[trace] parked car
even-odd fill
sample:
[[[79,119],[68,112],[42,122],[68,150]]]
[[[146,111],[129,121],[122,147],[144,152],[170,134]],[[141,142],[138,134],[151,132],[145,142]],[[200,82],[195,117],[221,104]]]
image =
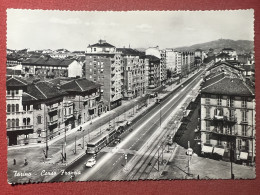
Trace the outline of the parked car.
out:
[[[87,167],[93,167],[96,163],[96,162],[95,158],[90,158],[92,159],[89,159],[85,165]]]

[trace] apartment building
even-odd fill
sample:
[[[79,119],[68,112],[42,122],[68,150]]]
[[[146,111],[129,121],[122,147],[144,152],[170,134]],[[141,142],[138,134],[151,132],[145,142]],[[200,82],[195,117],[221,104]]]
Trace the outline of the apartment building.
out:
[[[160,58],[157,57],[152,55],[146,55],[145,58],[147,58],[149,60],[148,77],[148,87],[149,89],[153,89],[159,87],[161,85],[160,76]]]
[[[218,63],[209,69],[209,74],[206,78],[201,90],[201,149],[202,154],[225,160],[230,160],[237,162],[251,163],[255,161],[255,95],[254,89],[247,85],[243,77],[240,69],[234,67],[225,61],[224,63]]]
[[[82,77],[82,65],[77,61],[73,59],[59,59],[53,58],[49,56],[43,56],[39,57],[31,57],[27,59],[22,62],[22,70],[26,77],[37,75],[43,77],[55,78],[56,77],[69,77],[73,78],[78,77]]]
[[[123,72],[124,76],[123,83],[123,92],[122,90],[125,99],[130,99],[134,98],[139,97],[145,94],[148,86],[148,68],[149,64],[145,58],[143,53],[140,52],[136,50],[129,48],[117,48],[117,51],[122,52],[123,64]]]
[[[8,145],[21,145],[33,143],[40,143],[53,138],[61,133],[65,128],[65,120],[63,114],[63,98],[64,92],[46,82],[41,81],[41,82],[29,84],[24,80],[18,77],[12,76],[7,78],[7,83],[6,81],[7,89],[7,125]]]
[[[123,68],[123,61],[121,53],[117,51],[116,47],[108,43],[104,40],[99,40],[99,42],[95,44],[87,46],[86,54],[86,60],[85,65],[86,69],[85,74],[87,79],[101,84],[101,95],[104,101],[105,109],[110,110],[115,108],[121,105],[122,99],[123,97],[122,92],[124,75]]]

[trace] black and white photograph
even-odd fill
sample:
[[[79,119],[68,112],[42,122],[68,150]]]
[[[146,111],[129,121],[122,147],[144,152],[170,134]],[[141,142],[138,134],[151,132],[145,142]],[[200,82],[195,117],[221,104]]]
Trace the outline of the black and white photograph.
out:
[[[183,11],[80,11],[7,9],[6,94],[6,135],[8,172],[7,170],[8,184],[19,184],[49,182],[162,180],[255,179],[256,138],[255,117],[255,63],[254,40],[254,10]]]

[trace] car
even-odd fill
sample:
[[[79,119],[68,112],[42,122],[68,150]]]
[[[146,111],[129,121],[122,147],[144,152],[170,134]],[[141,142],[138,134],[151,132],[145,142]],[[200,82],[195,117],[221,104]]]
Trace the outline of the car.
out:
[[[121,141],[121,139],[120,138],[116,138],[114,142],[116,144],[120,143]]]
[[[95,158],[90,158],[92,159],[89,159],[85,165],[86,167],[90,167],[90,168],[94,166],[96,163],[96,162]]]

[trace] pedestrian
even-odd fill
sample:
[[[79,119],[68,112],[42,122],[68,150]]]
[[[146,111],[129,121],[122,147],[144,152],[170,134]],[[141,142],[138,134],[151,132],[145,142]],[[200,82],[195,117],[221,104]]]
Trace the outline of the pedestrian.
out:
[[[28,165],[28,162],[26,158],[24,164],[25,166]]]
[[[199,181],[200,178],[198,174],[197,178]]]
[[[16,165],[16,159],[13,159],[13,165]]]

